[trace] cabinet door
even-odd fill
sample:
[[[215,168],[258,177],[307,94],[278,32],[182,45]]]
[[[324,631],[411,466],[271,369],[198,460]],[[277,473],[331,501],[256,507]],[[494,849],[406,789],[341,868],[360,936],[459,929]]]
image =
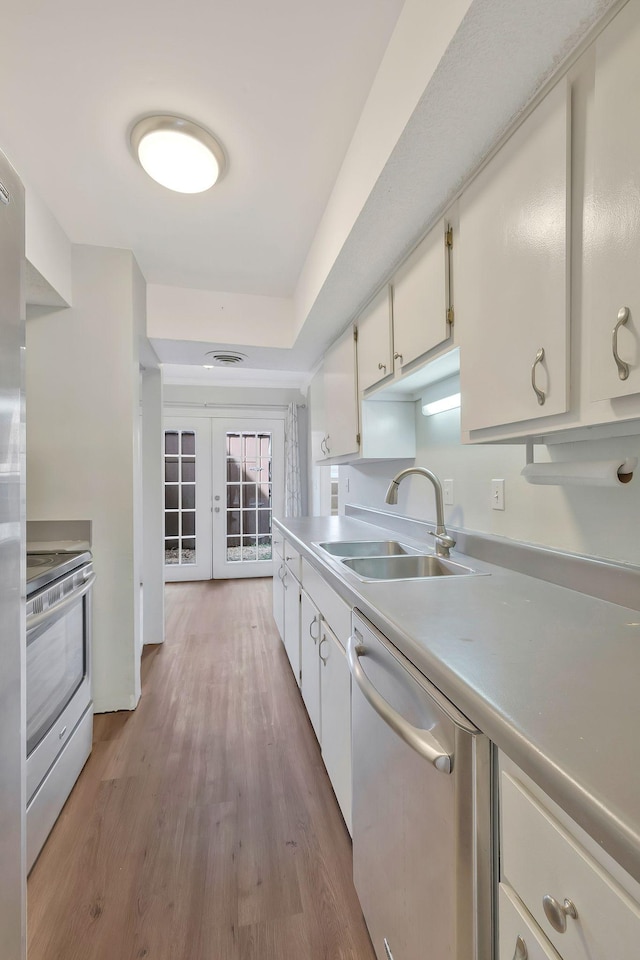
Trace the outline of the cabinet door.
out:
[[[300,686],[300,590],[299,583],[287,567],[283,582],[284,590],[284,644],[296,681]]]
[[[320,661],[318,653],[318,647],[321,637],[322,619],[318,609],[303,590],[301,596],[301,621],[300,636],[301,658],[301,693],[316,736],[321,740],[320,676]]]
[[[391,324],[390,289],[387,285],[374,299],[358,320],[357,325],[358,332],[357,349],[358,387],[362,391],[382,380],[393,373],[392,339]]]
[[[427,352],[445,342],[451,335],[451,325],[448,319],[449,301],[449,248],[447,244],[448,229],[445,221],[440,221],[422,241],[393,278],[393,340],[396,369],[400,369]]]
[[[568,292],[569,88],[565,79],[552,90],[475,179],[461,197],[459,251],[456,275],[456,336],[461,352],[462,430],[474,430],[562,413],[568,409]]]
[[[350,834],[352,830],[351,746],[351,678],[345,651],[330,629],[323,622],[321,633],[321,643],[319,651],[321,661],[320,678],[321,700],[321,738],[323,759],[337,799]]]
[[[640,3],[632,0],[615,18],[598,39],[596,45],[594,128],[594,175],[593,196],[587,200],[586,245],[591,254],[591,400],[619,397],[640,392],[640,192],[638,188],[638,171],[640,167],[640,126],[637,121],[640,101]],[[614,347],[616,342],[621,365],[615,362]],[[628,314],[616,331],[618,320],[625,318],[625,307]]]
[[[329,457],[337,457],[358,452],[358,418],[357,407],[355,343],[353,331],[350,327],[337,342],[327,352],[324,362],[324,400],[326,429],[327,427],[326,446]]]
[[[325,459],[327,455],[324,448],[324,442],[326,434],[326,420],[324,406],[324,374],[323,367],[320,367],[311,381],[309,388],[308,400],[309,410],[309,423],[311,438],[312,461],[315,462]]]
[[[273,602],[273,617],[281,639],[284,640],[284,597],[285,593],[283,581],[286,569],[284,561],[280,558],[276,558],[276,568],[274,572],[272,580]]]

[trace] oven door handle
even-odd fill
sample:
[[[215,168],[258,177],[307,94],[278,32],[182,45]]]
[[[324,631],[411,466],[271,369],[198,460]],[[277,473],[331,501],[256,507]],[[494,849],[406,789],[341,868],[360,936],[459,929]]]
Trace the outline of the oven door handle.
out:
[[[94,584],[96,578],[95,574],[91,574],[91,576],[84,582],[80,588],[76,590],[71,594],[63,598],[55,604],[44,611],[36,614],[28,615],[26,624],[27,633],[39,626],[49,618],[53,614],[63,611],[74,603],[88,592]]]
[[[390,728],[409,746],[441,772],[450,774],[453,766],[453,759],[429,732],[412,725],[386,701],[367,677],[359,662],[359,658],[367,654],[364,644],[358,642],[353,634],[348,638],[346,651],[350,671],[359,688],[369,703]]]

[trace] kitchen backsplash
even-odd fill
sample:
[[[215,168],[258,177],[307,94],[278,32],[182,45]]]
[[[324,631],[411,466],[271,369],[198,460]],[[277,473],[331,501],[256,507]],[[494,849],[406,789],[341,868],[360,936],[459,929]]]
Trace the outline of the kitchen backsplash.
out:
[[[593,556],[640,564],[640,470],[630,483],[619,488],[556,486],[532,486],[519,474],[527,461],[525,445],[463,445],[459,442],[460,428],[459,409],[424,418],[417,403],[416,425],[418,446],[415,463],[433,470],[441,480],[453,479],[453,506],[445,506],[446,521],[450,525]],[[396,471],[414,461],[400,461],[341,467],[339,490],[341,513],[346,502],[392,510],[383,503],[388,483]],[[596,460],[640,455],[640,436],[560,443],[549,447],[536,445],[535,460]],[[420,477],[413,477],[401,484],[396,512],[424,520],[433,520],[435,516],[433,488]],[[505,508],[502,512],[491,508],[491,481],[495,479],[505,480]]]

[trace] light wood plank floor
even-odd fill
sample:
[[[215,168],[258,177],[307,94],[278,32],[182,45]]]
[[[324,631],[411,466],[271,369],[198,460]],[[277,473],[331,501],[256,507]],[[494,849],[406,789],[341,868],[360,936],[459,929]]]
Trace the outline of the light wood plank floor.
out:
[[[271,579],[168,584],[166,643],[146,649],[143,661],[143,695],[136,712],[96,716],[94,750],[30,876],[28,886],[28,960],[344,960],[375,960],[351,879],[351,844],[320,757],[320,752],[271,617]]]

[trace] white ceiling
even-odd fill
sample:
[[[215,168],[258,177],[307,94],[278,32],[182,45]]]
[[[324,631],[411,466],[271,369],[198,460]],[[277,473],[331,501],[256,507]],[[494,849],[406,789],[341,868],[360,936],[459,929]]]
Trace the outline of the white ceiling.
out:
[[[163,0],[57,0],[5,0],[0,38],[0,147],[50,208],[72,242],[131,248],[150,284],[292,299],[305,261],[375,75],[403,5],[403,0],[270,0],[185,0],[178,6]],[[247,367],[307,371],[333,338],[404,255],[560,63],[617,0],[472,0],[456,0],[461,12],[470,6],[319,290],[293,351],[254,346],[241,336],[235,345],[249,356]],[[149,180],[128,152],[128,130],[137,118],[151,112],[176,112],[197,120],[217,134],[229,156],[229,172],[211,192],[197,197],[173,194]],[[153,342],[164,363],[199,364],[211,344],[164,339]],[[424,24],[443,0],[407,0],[407,9],[421,9]]]
[[[131,248],[148,282],[274,296],[291,296],[305,257],[402,4],[402,0],[213,0],[132,0],[109,0],[5,0],[0,35],[0,145],[22,175],[41,195],[73,242]],[[151,181],[133,160],[128,148],[128,131],[135,119],[152,112],[185,114],[211,129],[222,142],[230,160],[227,174],[215,189],[199,197],[173,194]]]

